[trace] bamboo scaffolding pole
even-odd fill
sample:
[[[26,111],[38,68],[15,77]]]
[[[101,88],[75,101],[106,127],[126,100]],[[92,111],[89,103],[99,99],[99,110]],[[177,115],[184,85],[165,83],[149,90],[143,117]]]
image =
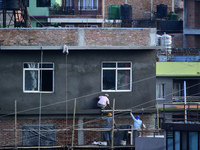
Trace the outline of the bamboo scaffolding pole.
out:
[[[114,120],[114,116],[115,104],[115,99],[113,99],[113,104],[112,115],[113,113],[112,122],[112,134],[111,147],[112,150],[115,148],[113,148],[114,142],[114,124],[115,124]]]
[[[129,112],[133,110],[131,109],[117,109],[113,111],[116,112]],[[146,110],[153,111],[157,109],[155,108],[147,108],[149,109],[144,109]],[[101,112],[112,112],[113,110],[101,110]],[[141,108],[137,110],[139,111],[137,112],[143,111]]]
[[[67,146],[40,146],[41,149],[53,149],[64,148]],[[29,146],[31,147],[23,146],[25,147],[20,146],[16,148],[19,149],[37,149],[40,147],[36,146]],[[3,150],[7,149],[9,150],[12,149],[16,149],[13,147],[0,147],[0,149],[5,149]]]
[[[50,130],[42,130],[39,131],[45,132],[46,131],[47,132],[60,131],[68,131],[71,129],[52,129]],[[38,133],[39,130],[35,129],[37,130],[31,129],[33,130],[21,129],[17,129],[17,131],[37,131]],[[3,129],[3,131],[15,131],[15,129]]]
[[[113,129],[108,129],[104,128],[106,129],[98,128],[86,128],[82,129],[75,129],[73,130],[82,131],[80,130],[87,131],[110,131]],[[134,130],[141,131],[143,130],[141,129],[136,129],[128,128],[126,129],[114,129],[114,131],[133,131]],[[164,129],[149,129],[147,130],[148,129],[142,131],[162,131]]]
[[[119,110],[115,110],[111,109],[113,110],[100,110],[103,112],[129,112],[133,110],[130,109],[125,109]]]
[[[74,112],[73,119],[73,123],[72,136],[72,150],[73,150],[74,140],[74,133],[75,129],[74,131],[75,127],[75,120],[76,106],[76,100],[75,98],[74,105]]]
[[[15,148],[17,148],[17,101],[15,99],[15,130],[14,128],[15,132]]]

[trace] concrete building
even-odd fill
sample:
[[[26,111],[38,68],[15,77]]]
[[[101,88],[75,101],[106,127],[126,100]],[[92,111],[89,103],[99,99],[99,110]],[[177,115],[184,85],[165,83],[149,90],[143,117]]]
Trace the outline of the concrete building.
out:
[[[184,13],[183,11],[184,16],[184,20],[183,29],[184,29],[183,34],[184,40],[183,38],[184,43],[183,47],[186,48],[198,48],[200,47],[199,42],[200,28],[200,24],[199,20],[200,16],[198,15],[199,13],[199,9],[200,2],[197,0],[193,1],[189,0],[184,0]]]
[[[31,22],[32,27],[38,27],[51,26],[51,24],[47,22],[49,15],[49,8],[53,6],[56,3],[60,5],[61,5],[61,1],[59,0],[42,0],[44,1],[36,0],[27,0],[26,2],[29,15]]]
[[[138,27],[136,26],[145,27],[155,27],[155,21],[156,16],[154,14],[157,10],[157,5],[163,4],[167,6],[167,13],[172,11],[179,10],[180,12],[180,7],[179,2],[169,1],[143,1],[121,0],[92,0],[94,1],[86,0],[65,0],[67,1],[61,0],[48,0],[44,1],[41,5],[40,2],[35,0],[31,0],[33,1],[28,1],[29,5],[28,8],[29,14],[31,18],[33,27],[51,26],[55,26],[59,24],[59,26],[66,27],[109,27]],[[127,10],[123,13],[120,12],[121,5],[126,6]],[[177,5],[174,5],[175,2]],[[123,19],[124,17],[125,14],[125,19]]]
[[[134,109],[134,113],[141,115],[141,111],[144,107],[144,112],[143,120],[148,128],[155,128],[155,116],[154,111],[149,111],[145,109],[147,107],[155,108],[156,71],[155,50],[156,49],[155,42],[156,29],[151,28],[125,29],[112,29],[108,28],[94,29],[72,28],[74,29],[59,28],[41,28],[33,29],[25,28],[23,29],[0,29],[0,40],[2,41],[0,49],[0,80],[1,84],[0,89],[2,93],[0,97],[1,101],[0,105],[2,118],[1,126],[2,138],[0,146],[11,146],[15,145],[22,146],[33,146],[33,143],[38,145],[38,131],[35,135],[28,131],[32,129],[36,130],[40,124],[45,129],[53,130],[51,136],[46,135],[44,141],[40,141],[40,145],[44,146],[46,140],[52,146],[64,146],[71,144],[72,136],[72,117],[74,113],[74,100],[77,99],[76,112],[77,118],[76,122],[79,128],[85,128],[89,120],[94,120],[93,126],[102,127],[102,122],[99,118],[100,111],[98,110],[96,105],[98,96],[105,93],[110,94],[111,107],[115,98],[115,109]],[[92,134],[92,137],[88,138],[89,134],[79,131],[75,135],[75,144],[91,144],[94,137],[101,141],[101,135]],[[118,124],[132,125],[132,121],[127,113],[124,117],[115,118]],[[14,115],[17,107],[17,136],[18,142],[13,142],[16,140],[15,133],[12,129],[16,126]],[[34,139],[28,139],[29,136],[34,136]],[[14,140],[6,140],[6,137],[13,139]],[[5,130],[5,127],[11,130]],[[28,129],[23,132],[22,129]]]
[[[200,69],[199,66],[199,62],[157,62],[156,65],[157,87],[157,100],[160,104],[176,102],[183,102],[184,100],[184,81],[186,81],[187,101],[190,102],[198,102],[200,101],[199,92],[199,73]]]

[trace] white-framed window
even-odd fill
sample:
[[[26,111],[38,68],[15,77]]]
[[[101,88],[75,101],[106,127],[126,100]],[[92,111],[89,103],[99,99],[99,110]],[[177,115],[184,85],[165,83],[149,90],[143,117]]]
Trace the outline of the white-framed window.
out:
[[[173,96],[181,96],[181,90],[182,92],[181,87],[181,83],[173,83]]]
[[[115,92],[127,92],[132,90],[132,63],[130,62],[102,62],[102,74],[101,89],[102,91]]]
[[[98,0],[79,0],[79,10],[97,10],[98,8]]]
[[[66,6],[69,8],[74,8],[74,0],[66,0]]]
[[[42,63],[42,66],[41,63],[25,62],[23,68],[23,90],[24,92],[33,93],[50,93],[54,92],[54,63]]]
[[[157,83],[156,86],[156,98],[159,99],[164,99],[165,97],[165,91],[164,93],[165,89],[165,84],[161,83]]]

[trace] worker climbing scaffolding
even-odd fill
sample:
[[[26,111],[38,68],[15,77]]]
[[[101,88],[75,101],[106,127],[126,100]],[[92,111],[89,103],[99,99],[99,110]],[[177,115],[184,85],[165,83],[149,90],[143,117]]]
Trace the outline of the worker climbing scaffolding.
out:
[[[106,94],[98,97],[99,101],[98,99],[97,106],[102,110],[103,110],[108,106],[111,110],[112,108],[110,105],[109,96],[106,92]],[[102,114],[104,113],[102,112],[101,112]]]

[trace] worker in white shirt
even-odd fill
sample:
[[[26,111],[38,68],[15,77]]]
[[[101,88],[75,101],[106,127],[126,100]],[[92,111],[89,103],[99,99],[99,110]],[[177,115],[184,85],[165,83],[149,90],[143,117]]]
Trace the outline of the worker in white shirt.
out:
[[[97,104],[98,107],[102,109],[105,109],[106,105],[107,106],[111,109],[112,109],[110,105],[110,102],[108,97],[110,96],[107,94],[106,94],[102,96],[99,96],[99,100]]]
[[[98,100],[97,105],[100,109],[101,107],[101,110],[105,109],[107,105],[110,109],[112,109],[110,105],[110,102],[108,97],[110,96],[106,93],[105,95],[101,96],[99,96],[99,102]]]

